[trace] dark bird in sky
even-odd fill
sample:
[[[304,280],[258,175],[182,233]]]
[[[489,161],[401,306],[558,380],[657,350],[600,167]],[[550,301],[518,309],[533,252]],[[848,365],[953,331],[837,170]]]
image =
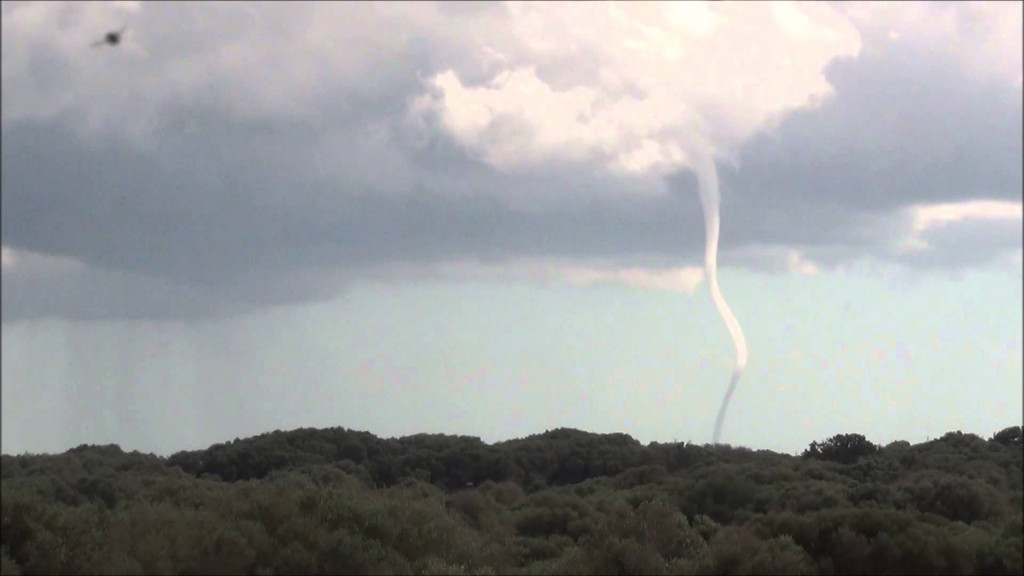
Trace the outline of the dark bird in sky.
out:
[[[93,47],[98,47],[107,44],[113,46],[118,45],[125,30],[126,30],[126,25],[120,29],[121,30],[109,32],[105,35],[103,39],[92,44]]]

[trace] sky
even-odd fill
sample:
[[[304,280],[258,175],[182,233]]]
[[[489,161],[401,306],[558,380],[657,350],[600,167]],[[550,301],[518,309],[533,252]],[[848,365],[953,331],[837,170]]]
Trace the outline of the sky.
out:
[[[703,266],[705,231],[696,175],[702,159],[712,159],[721,184],[719,284],[746,335],[749,359],[726,418],[721,442],[792,453],[835,434],[860,432],[876,443],[925,440],[955,429],[986,436],[1022,420],[1022,2],[1017,2],[289,3],[2,2],[2,277],[2,453],[59,452],[86,442],[165,454],[279,429],[343,426],[386,437],[422,433],[470,434],[490,443],[562,427],[629,434],[641,441],[707,443],[736,357],[729,333],[710,298]],[[121,25],[127,28],[119,46],[90,46]]]

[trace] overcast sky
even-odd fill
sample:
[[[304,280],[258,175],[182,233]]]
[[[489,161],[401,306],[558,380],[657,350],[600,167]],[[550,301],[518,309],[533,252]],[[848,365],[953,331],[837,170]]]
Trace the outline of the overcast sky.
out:
[[[713,151],[721,182],[720,284],[746,333],[751,357],[726,421],[723,442],[793,452],[835,433],[860,432],[877,442],[920,440],[955,429],[986,435],[1019,422],[1022,409],[1022,2],[918,3],[396,3],[276,3],[2,2],[2,452],[61,451],[85,441],[166,453],[281,428],[343,426],[386,436],[426,432],[469,434],[492,442],[560,426],[630,434],[641,440],[707,442],[734,358],[728,332],[711,303],[703,273],[704,228],[693,165],[700,151]],[[124,24],[127,32],[117,47],[90,45]]]

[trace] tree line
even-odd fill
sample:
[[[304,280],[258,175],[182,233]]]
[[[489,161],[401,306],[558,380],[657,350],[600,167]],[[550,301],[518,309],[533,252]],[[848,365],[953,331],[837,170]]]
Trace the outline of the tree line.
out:
[[[3,455],[0,515],[0,574],[786,574],[1022,574],[1024,452],[1020,425],[985,438],[957,431],[928,442],[876,445],[860,434],[841,434],[812,444],[799,456],[721,445],[640,443],[626,434],[595,434],[564,428],[492,445],[474,437],[428,434],[386,439],[342,428],[277,431],[164,458],[108,446],[83,445],[58,455]]]

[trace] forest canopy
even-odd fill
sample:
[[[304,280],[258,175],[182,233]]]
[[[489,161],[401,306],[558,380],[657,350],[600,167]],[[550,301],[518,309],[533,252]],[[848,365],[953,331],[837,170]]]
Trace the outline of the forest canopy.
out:
[[[426,434],[386,439],[344,428],[278,431],[163,457],[86,444],[57,455],[2,455],[0,574],[120,573],[157,574],[853,574],[912,573],[957,574],[1022,574],[1024,457],[1021,426],[1011,426],[985,438],[957,431],[917,445],[901,441],[878,447],[861,434],[841,434],[812,444],[799,456],[729,446],[639,442],[626,434],[595,434],[566,428],[490,445],[475,437]]]

